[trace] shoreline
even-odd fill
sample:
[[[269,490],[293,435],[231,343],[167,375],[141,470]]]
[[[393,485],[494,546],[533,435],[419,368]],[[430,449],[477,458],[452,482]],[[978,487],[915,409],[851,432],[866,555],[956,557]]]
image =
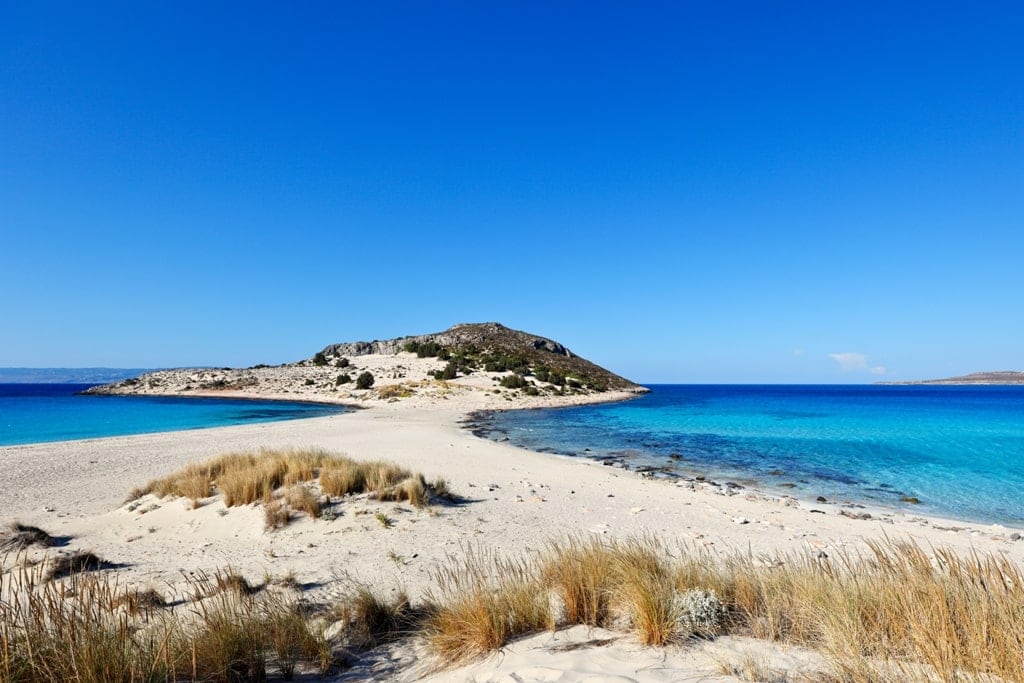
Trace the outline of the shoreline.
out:
[[[479,410],[463,410],[454,407],[429,410],[419,406],[354,406],[360,410],[331,415],[275,421],[84,439],[0,446],[0,460],[14,468],[28,460],[45,463],[47,471],[52,473],[52,460],[114,453],[127,450],[138,452],[148,448],[156,449],[159,458],[140,458],[136,470],[149,472],[148,477],[160,476],[185,463],[241,447],[257,450],[264,447],[311,446],[319,439],[345,444],[344,429],[355,416],[365,417],[370,422],[384,421],[422,429],[425,417],[435,438],[441,434],[460,435],[472,441],[463,445],[464,449],[497,450],[507,457],[512,471],[544,461],[559,463],[559,469],[595,471],[599,479],[642,482],[641,486],[657,486],[713,496],[724,501],[760,502],[772,508],[776,507],[860,523],[871,521],[886,524],[901,520],[943,531],[951,530],[995,534],[1020,528],[1010,525],[916,512],[911,508],[890,508],[882,505],[852,501],[815,502],[757,485],[745,486],[686,477],[660,477],[628,467],[609,467],[602,460],[577,455],[538,451],[477,435],[467,423]],[[0,482],[0,500],[7,500],[7,518],[23,516],[36,520],[39,512],[26,505],[12,505],[9,477]],[[380,451],[381,442],[389,443],[372,429],[359,440],[360,445],[371,444],[373,451]],[[168,446],[180,443],[183,447],[177,457],[167,457]],[[870,513],[870,519],[842,515],[851,510]],[[125,495],[131,487],[145,482],[138,479],[125,483]],[[65,509],[75,507],[73,498],[64,498]],[[402,453],[393,453],[391,459],[404,464]],[[106,505],[115,505],[121,501],[107,496]],[[80,516],[97,510],[73,510]],[[32,482],[23,482],[23,489],[29,490]],[[99,464],[99,460],[87,460],[87,464]],[[333,444],[320,444],[332,451]],[[694,501],[683,501],[688,507]]]
[[[460,426],[477,438],[494,443],[505,444],[522,451],[546,456],[583,462],[617,471],[628,472],[645,479],[664,482],[678,486],[700,487],[708,491],[728,496],[749,494],[763,496],[783,505],[793,500],[812,514],[822,513],[822,507],[834,514],[857,520],[884,519],[895,516],[921,518],[937,524],[936,528],[999,527],[1024,533],[1024,523],[994,520],[975,520],[915,510],[914,504],[894,505],[863,499],[829,499],[821,502],[812,492],[802,496],[796,495],[786,488],[772,486],[747,474],[711,478],[696,472],[673,472],[666,469],[646,466],[633,466],[621,458],[608,458],[551,450],[536,450],[505,440],[494,439],[482,434],[479,425],[466,423],[482,411],[475,411],[459,422]]]
[[[730,480],[721,483],[696,471],[675,473],[666,468],[630,465],[626,460],[594,457],[583,454],[533,449],[486,436],[478,423],[487,420],[492,415],[510,410],[545,410],[630,401],[644,394],[639,391],[613,391],[564,397],[544,396],[539,398],[519,397],[519,403],[511,406],[480,406],[479,382],[465,382],[462,387],[470,390],[461,402],[453,421],[454,426],[481,441],[510,447],[516,450],[546,457],[564,458],[631,474],[646,479],[664,481],[677,486],[702,487],[726,496],[743,495],[763,496],[781,505],[798,504],[817,514],[822,507],[853,519],[886,518],[897,516],[920,518],[940,523],[942,528],[995,527],[1024,531],[1024,524],[994,520],[974,520],[955,516],[916,511],[911,504],[905,507],[861,499],[844,499],[816,500],[813,492],[798,496],[781,487],[774,487],[745,473],[712,476]],[[294,391],[255,393],[250,389],[196,389],[184,391],[150,391],[135,393],[83,393],[88,396],[106,396],[226,400],[332,406],[346,409],[331,416],[317,416],[161,431],[20,444],[0,445],[0,460],[4,450],[77,443],[102,447],[104,441],[137,437],[181,434],[239,427],[301,422],[393,405],[412,410],[439,404],[438,397],[429,393],[408,398],[384,400],[375,397],[371,390],[343,397]],[[202,370],[186,369],[166,372],[189,373]],[[440,382],[447,387],[461,382]],[[396,355],[385,358],[408,360]],[[448,400],[448,395],[442,394],[441,399]]]
[[[474,553],[529,560],[565,538],[657,538],[666,548],[681,547],[721,558],[748,556],[771,564],[797,556],[837,557],[869,554],[869,542],[911,541],[932,552],[947,547],[963,557],[984,552],[1024,565],[1024,541],[1011,529],[922,515],[880,513],[870,519],[851,519],[830,504],[811,507],[751,490],[727,491],[722,488],[647,477],[580,457],[540,453],[477,437],[459,423],[471,412],[465,401],[439,399],[427,404],[376,402],[364,410],[314,418],[0,448],[6,476],[0,479],[1,523],[18,520],[68,539],[67,546],[36,553],[36,559],[77,550],[91,551],[116,565],[117,582],[180,595],[187,577],[229,569],[256,585],[281,577],[292,577],[302,588],[301,597],[316,604],[344,600],[359,584],[393,600],[403,593],[418,605],[436,585],[436,572]],[[261,504],[226,508],[218,496],[193,509],[190,500],[148,496],[126,505],[131,489],[179,468],[227,452],[256,452],[261,449],[324,448],[359,460],[391,460],[430,479],[443,476],[460,501],[425,508],[349,495],[335,505],[338,515],[331,520],[300,517],[277,531],[265,531]],[[489,680],[490,671],[529,671],[536,666],[580,670],[582,660],[548,650],[546,643],[574,637],[579,657],[611,656],[605,665],[634,680],[649,680],[627,663],[639,658],[672,671],[696,671],[670,680],[714,680],[715,661],[699,654],[737,641],[723,638],[696,648],[692,644],[662,650],[642,648],[616,635],[617,642],[595,649],[585,632],[542,634],[510,647],[504,665],[491,658],[426,680]],[[363,668],[342,673],[334,680],[377,680],[374,656],[388,662],[386,680],[422,681],[427,673],[416,667],[416,647],[369,655]]]

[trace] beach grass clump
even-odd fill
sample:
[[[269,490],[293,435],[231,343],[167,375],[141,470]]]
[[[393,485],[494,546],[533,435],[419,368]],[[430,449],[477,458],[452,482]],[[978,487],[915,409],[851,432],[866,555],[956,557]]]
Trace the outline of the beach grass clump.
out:
[[[364,469],[365,489],[381,499],[386,499],[397,484],[412,474],[395,463],[380,461],[372,461],[363,465]]]
[[[964,557],[944,548],[928,552],[911,542],[869,542],[867,553],[824,558],[806,554],[767,559],[740,555],[719,560],[705,556],[686,556],[676,569],[677,588],[705,587],[715,592],[725,607],[726,631],[811,648],[825,653],[837,680],[864,682],[882,680],[1024,680],[1024,575],[1019,567],[1002,556],[974,554]]]
[[[152,612],[166,607],[168,603],[164,596],[154,588],[132,588],[125,590],[114,598],[112,604],[113,608],[123,607],[131,616],[146,615]]]
[[[405,636],[416,634],[423,611],[413,609],[406,593],[402,591],[390,600],[382,597],[366,584],[357,584],[346,598],[333,608],[333,620],[342,622],[343,626],[341,633],[346,649],[358,651],[370,649]]]
[[[319,497],[308,486],[301,484],[294,484],[287,491],[285,495],[286,505],[292,509],[305,513],[309,517],[313,519],[318,519],[321,515],[321,506]]]
[[[0,553],[16,552],[35,546],[46,548],[54,546],[58,540],[39,527],[14,521],[9,524],[4,530],[0,531]]]
[[[492,651],[517,635],[542,630],[544,625],[585,624],[628,629],[645,645],[662,645],[694,636],[709,637],[725,632],[806,647],[823,653],[830,669],[828,680],[868,683],[874,681],[995,680],[1024,681],[1024,572],[1002,556],[973,554],[965,557],[944,549],[929,552],[911,543],[869,543],[867,553],[828,558],[807,554],[767,558],[739,555],[716,557],[686,549],[674,560],[657,541],[647,538],[618,541],[572,538],[550,544],[534,563],[505,563],[475,559],[453,563],[435,577],[441,589],[425,628],[428,642],[442,662],[456,662]],[[550,590],[558,600],[554,611],[541,597]]]
[[[193,622],[179,638],[176,649],[188,651],[191,667],[190,673],[193,680],[250,681],[265,681],[267,677],[267,658],[264,623],[256,602],[245,595],[232,591],[221,591],[197,604]]]
[[[652,539],[628,539],[609,546],[610,551],[611,570],[615,583],[612,598],[612,606],[626,617],[630,626],[642,644],[664,646],[677,636],[680,617],[677,606],[674,577],[662,548]]]
[[[299,512],[315,519],[322,515],[321,496],[336,497],[365,493],[384,501],[407,501],[418,507],[429,505],[432,499],[453,499],[447,483],[441,478],[432,486],[425,478],[394,463],[382,461],[360,461],[316,449],[291,449],[287,450],[265,450],[258,453],[228,453],[201,463],[191,463],[174,473],[133,491],[132,500],[152,492],[156,496],[181,496],[193,499],[193,507],[198,507],[204,498],[219,492],[226,507],[264,503],[266,529],[278,529],[288,524],[292,512]]]
[[[426,639],[433,652],[445,663],[457,663],[481,656],[502,647],[513,638],[549,628],[552,622],[550,605],[534,564],[526,561],[503,559],[470,551],[463,560],[454,560],[437,570],[433,576],[437,588],[428,599],[430,606],[423,627]]]
[[[71,553],[59,555],[51,559],[43,577],[44,581],[50,581],[85,572],[96,571],[111,567],[112,565],[91,551],[76,551]]]
[[[355,461],[347,459],[338,459],[324,466],[320,473],[320,488],[326,495],[339,497],[351,494],[362,493],[366,488],[365,467]]]
[[[289,509],[287,501],[281,497],[269,494],[264,497],[262,502],[264,515],[264,528],[268,531],[273,531],[287,526],[292,520],[291,510]]]
[[[122,588],[114,574],[71,574],[59,582],[47,581],[43,564],[0,575],[0,675],[3,683],[79,683],[198,681],[264,681],[274,674],[289,680],[300,661],[325,673],[335,660],[331,646],[298,603],[280,594],[258,591],[231,571],[188,578],[190,588],[199,598],[184,608],[173,608],[155,591]]]
[[[572,536],[561,542],[550,542],[540,564],[540,573],[544,584],[552,590],[559,601],[561,613],[557,621],[567,624],[579,624],[593,626],[606,626],[610,624],[612,591],[615,584],[609,546],[597,538],[588,539]]]
[[[675,586],[675,576],[660,544],[649,538],[609,541],[598,538],[570,537],[560,542],[550,544],[540,562],[539,571],[544,584],[554,592],[561,608],[560,623],[596,626],[624,626],[635,632],[642,643],[648,645],[663,645],[680,635],[680,608]]]
[[[8,575],[0,575],[0,593],[8,597],[0,602],[0,679],[6,683],[22,683],[78,681],[93,683],[104,681],[175,681],[175,653],[166,647],[168,641],[162,618],[137,622],[121,608],[122,589],[110,575],[71,574],[61,582],[48,581],[44,565],[37,565]]]

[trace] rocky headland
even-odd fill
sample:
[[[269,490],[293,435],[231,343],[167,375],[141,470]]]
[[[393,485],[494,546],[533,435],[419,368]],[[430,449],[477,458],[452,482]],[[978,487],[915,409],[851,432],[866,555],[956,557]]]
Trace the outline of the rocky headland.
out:
[[[156,371],[88,389],[86,393],[112,395],[168,395],[242,397],[339,403],[394,402],[405,400],[418,403],[460,399],[467,409],[561,405],[619,400],[648,390],[579,356],[557,341],[493,323],[458,324],[442,332],[384,340],[348,342],[328,345],[309,358],[279,366],[259,365],[246,368],[188,368]]]

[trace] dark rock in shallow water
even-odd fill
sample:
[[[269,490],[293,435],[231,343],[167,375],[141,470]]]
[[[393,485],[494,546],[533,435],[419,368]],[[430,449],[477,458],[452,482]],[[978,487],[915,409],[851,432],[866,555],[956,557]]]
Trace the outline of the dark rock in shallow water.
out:
[[[920,500],[916,497],[912,496],[901,496],[900,501],[911,504],[920,504]]]
[[[818,496],[816,499],[816,501],[820,503],[824,503],[828,501],[827,500],[824,496]]]

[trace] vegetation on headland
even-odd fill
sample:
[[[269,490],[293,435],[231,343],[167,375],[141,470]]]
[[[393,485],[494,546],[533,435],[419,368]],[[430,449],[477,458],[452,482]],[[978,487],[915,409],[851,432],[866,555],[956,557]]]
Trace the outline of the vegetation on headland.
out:
[[[415,354],[421,358],[436,358],[452,363],[458,374],[467,375],[477,371],[496,373],[512,372],[526,376],[534,376],[542,383],[591,391],[620,390],[635,390],[641,387],[575,354],[558,342],[533,334],[511,329],[497,323],[473,323],[454,326],[443,332],[381,341],[333,344],[320,351],[327,357],[372,354],[392,354],[402,351]],[[443,372],[450,375],[450,370],[446,367]]]
[[[201,368],[158,371],[112,384],[88,388],[86,394],[151,394],[164,395],[231,392],[242,395],[281,398],[293,393],[305,399],[315,395],[334,401],[344,398],[394,400],[418,393],[441,397],[450,389],[448,382],[479,373],[489,375],[494,385],[490,390],[476,381],[462,384],[487,393],[496,388],[509,401],[521,396],[557,396],[597,394],[612,390],[639,392],[646,390],[576,355],[554,340],[510,329],[496,323],[458,325],[439,333],[381,341],[329,345],[308,359],[279,366],[256,365],[246,369]],[[419,378],[409,378],[410,364],[401,357],[408,352],[435,362],[418,364],[419,370],[440,384],[423,384]],[[405,390],[390,389],[382,393],[373,388],[376,380],[404,380]],[[360,363],[359,358],[371,354],[385,355],[392,360]],[[418,381],[422,392],[412,391]],[[502,393],[501,387],[513,390]]]
[[[609,389],[603,381],[577,371],[572,371],[567,374],[529,357],[524,354],[496,352],[481,352],[474,348],[464,349],[454,351],[435,342],[420,342],[413,340],[403,344],[403,350],[423,358],[437,358],[449,361],[444,368],[428,373],[436,380],[452,380],[461,375],[465,376],[481,370],[488,373],[511,373],[497,380],[502,387],[516,389],[534,388],[533,395],[539,395],[537,382],[548,386],[548,391],[564,393],[566,389],[599,392],[604,392]]]

